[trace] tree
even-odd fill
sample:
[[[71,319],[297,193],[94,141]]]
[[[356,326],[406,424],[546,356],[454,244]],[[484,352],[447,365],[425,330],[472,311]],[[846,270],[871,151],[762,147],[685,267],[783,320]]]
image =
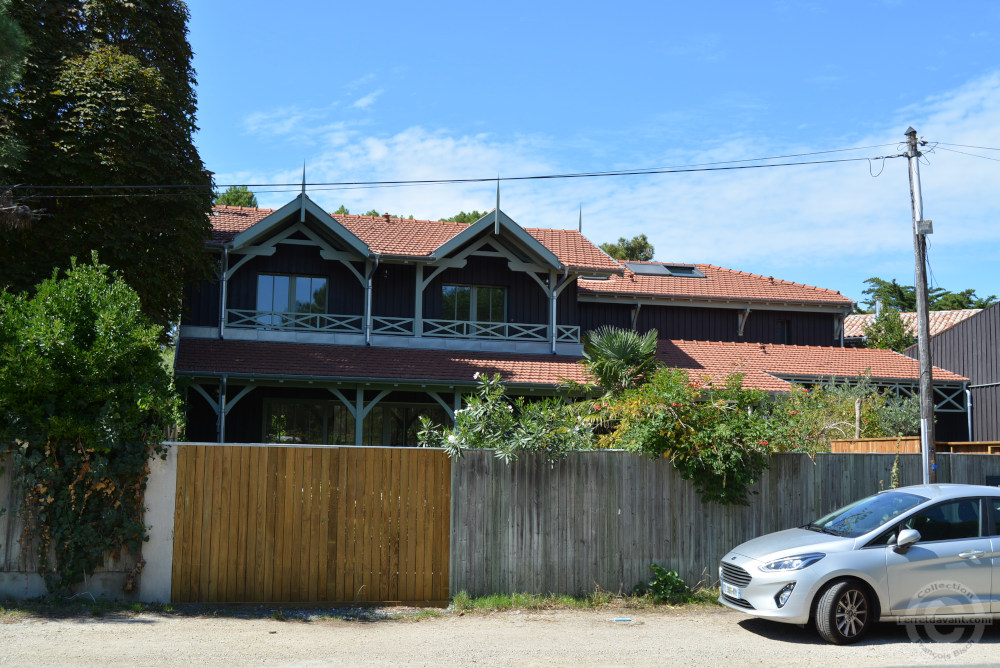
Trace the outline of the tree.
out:
[[[9,14],[9,0],[0,0],[0,91],[8,91],[21,77],[26,44],[25,37],[20,27]],[[5,111],[0,111],[0,146],[0,168],[14,164],[20,159],[24,145],[11,134],[10,121]]]
[[[253,208],[257,208],[258,203],[254,193],[245,186],[240,186],[232,185],[225,191],[216,197],[214,203],[216,205],[224,205]]]
[[[381,216],[381,215],[377,210],[373,209],[372,209],[361,215],[377,217]]]
[[[648,261],[653,259],[654,253],[654,248],[647,238],[645,234],[640,234],[630,239],[620,237],[617,243],[604,243],[599,247],[616,260],[625,261]]]
[[[586,334],[584,341],[583,362],[592,378],[610,397],[645,383],[657,366],[657,361],[655,357],[658,331],[652,329],[642,336],[634,331],[607,326],[603,326]]]
[[[468,225],[477,221],[481,218],[486,215],[487,212],[480,212],[477,210],[473,210],[469,212],[462,211],[458,214],[449,218],[441,219],[445,222],[455,222]]]
[[[916,312],[916,292],[914,286],[899,285],[895,279],[888,281],[874,276],[864,282],[870,286],[862,292],[870,297],[864,302],[867,312],[874,312],[880,300],[883,308],[895,309],[900,312]],[[937,286],[928,289],[928,310],[950,310],[976,308],[986,308],[997,301],[997,296],[993,295],[983,298],[977,297],[974,289],[968,289],[958,293],[953,293]]]
[[[210,234],[211,180],[192,141],[196,112],[191,50],[186,37],[187,7],[181,0],[124,3],[116,0],[11,0],[7,10],[27,39],[23,76],[13,88],[0,90],[0,114],[9,120],[10,136],[24,144],[23,162],[0,165],[0,182],[33,186],[16,189],[13,196],[49,215],[43,222],[20,229],[0,228],[0,285],[16,291],[29,291],[55,268],[69,266],[69,258],[99,250],[102,260],[121,273],[140,296],[144,312],[157,324],[167,325],[179,315],[183,287],[210,276],[210,260],[203,244]]]
[[[104,265],[96,264],[90,265],[71,264],[64,277],[54,275],[37,286],[35,295],[0,293],[0,459],[8,458],[17,486],[24,491],[22,547],[36,549],[40,571],[51,592],[64,592],[104,563],[106,556],[127,549],[138,556],[145,534],[143,519],[143,491],[148,473],[147,460],[156,452],[165,430],[179,420],[179,400],[160,357],[159,331],[141,311],[138,295]]]
[[[335,215],[349,215],[350,213],[348,209],[342,204],[337,210],[332,213]]]
[[[868,348],[891,349],[897,352],[901,352],[913,344],[915,340],[909,331],[898,310],[891,308],[883,308],[879,315],[870,322],[864,330]]]

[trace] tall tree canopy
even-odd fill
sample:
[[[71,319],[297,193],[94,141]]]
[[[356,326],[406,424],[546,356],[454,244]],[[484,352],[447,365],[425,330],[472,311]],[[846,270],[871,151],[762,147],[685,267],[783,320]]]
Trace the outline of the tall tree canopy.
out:
[[[71,256],[87,257],[93,249],[139,293],[143,309],[155,323],[165,325],[178,317],[183,286],[209,275],[210,265],[203,245],[210,232],[211,180],[193,144],[196,104],[191,50],[187,40],[188,7],[180,0],[122,2],[118,0],[10,0],[7,12],[26,37],[24,69],[19,83],[0,90],[0,115],[8,120],[9,137],[23,145],[22,161],[0,164],[0,184],[21,184],[13,196],[48,215],[25,229],[0,228],[0,287],[26,292],[57,267],[68,267]]]
[[[871,277],[864,282],[870,286],[862,292],[869,297],[864,303],[867,312],[874,312],[876,304],[880,300],[883,308],[894,309],[900,312],[916,312],[916,292],[914,286],[901,285],[894,279],[887,281],[878,277]],[[937,286],[928,290],[929,310],[953,310],[979,308],[986,308],[997,301],[997,296],[978,297],[973,289],[968,289],[958,293],[953,293]]]
[[[0,0],[0,92],[6,92],[18,81],[21,75],[26,44],[23,31],[10,15],[8,6],[10,0]],[[16,161],[19,157],[22,146],[11,133],[10,121],[4,111],[0,110],[0,166]]]
[[[214,201],[214,205],[223,205],[256,208],[258,204],[255,194],[249,190],[247,186],[240,186],[232,185],[227,188],[227,190],[217,196]]]
[[[617,243],[605,243],[600,245],[601,249],[616,260],[625,261],[648,261],[653,259],[654,253],[654,247],[648,240],[645,234],[640,234],[630,239],[620,237]]]
[[[454,216],[442,220],[445,222],[455,222],[468,225],[477,221],[481,218],[486,215],[487,212],[481,212],[477,210],[473,210],[469,212],[462,211]]]

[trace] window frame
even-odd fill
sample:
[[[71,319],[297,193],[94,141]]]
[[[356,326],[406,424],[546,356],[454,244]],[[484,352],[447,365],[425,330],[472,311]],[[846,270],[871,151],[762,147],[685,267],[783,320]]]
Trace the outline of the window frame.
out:
[[[255,310],[269,313],[288,314],[299,314],[303,313],[320,314],[329,314],[330,282],[329,276],[314,274],[301,274],[277,272],[258,272],[255,299]],[[325,299],[320,311],[303,311],[295,308],[298,302],[296,298],[297,284],[300,279],[307,279],[311,282],[318,279],[324,281],[323,285],[326,289]],[[275,291],[273,280],[280,277],[288,278],[287,310],[277,310],[273,308]],[[261,309],[261,280],[266,277],[271,277],[271,309]],[[310,294],[315,295],[321,288],[313,290],[310,285]]]
[[[442,319],[457,322],[471,322],[506,323],[508,315],[508,286],[497,285],[450,283],[441,283],[441,290],[442,301],[441,310]],[[469,319],[457,317],[455,313],[445,314],[445,307],[446,295],[445,291],[449,288],[469,288]],[[502,296],[501,315],[499,320],[479,318],[479,290],[499,290]],[[493,309],[492,298],[489,309]],[[487,317],[493,317],[491,312]],[[456,299],[456,307],[459,301]]]

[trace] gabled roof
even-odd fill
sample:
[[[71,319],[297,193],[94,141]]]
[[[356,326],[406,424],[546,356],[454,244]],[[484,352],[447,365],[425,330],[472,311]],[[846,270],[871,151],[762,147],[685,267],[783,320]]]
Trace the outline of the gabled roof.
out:
[[[930,336],[932,337],[979,313],[983,309],[963,309],[959,310],[929,311],[928,315]],[[877,316],[873,314],[853,314],[845,318],[844,334],[845,338],[861,338],[865,336],[864,331]],[[909,334],[915,337],[917,333],[916,313],[904,312],[900,315]]]
[[[415,382],[452,383],[468,386],[474,385],[473,375],[477,372],[500,373],[505,382],[517,385],[557,387],[564,379],[584,381],[584,370],[577,357],[548,355],[491,354],[475,352],[364,346],[326,345],[182,338],[176,351],[175,372],[181,375],[212,375],[224,373],[247,377],[323,378],[391,382],[408,381]]]
[[[367,246],[373,253],[406,257],[443,257],[451,250],[494,226],[493,211],[472,225],[442,221],[418,220],[380,216],[363,216],[348,214],[331,215],[325,213]],[[575,230],[523,229],[501,211],[501,228],[517,240],[520,246],[531,251],[541,259],[557,268],[566,267],[602,274],[621,272],[621,266]],[[240,234],[275,214],[276,210],[219,206],[212,208],[213,243],[218,244],[232,242]],[[297,198],[278,211],[295,210],[299,206]]]
[[[231,238],[230,243],[237,248],[250,245],[263,238],[273,235],[276,230],[290,219],[298,219],[306,214],[312,219],[316,220],[338,239],[362,257],[369,256],[370,250],[366,243],[337,220],[318,206],[304,194],[300,195],[279,209],[268,214],[237,233]]]
[[[854,303],[851,299],[835,291],[748,273],[707,264],[692,265],[702,272],[706,277],[690,277],[639,275],[626,268],[623,276],[615,276],[607,280],[579,280],[579,295],[646,297],[655,299],[712,300],[726,299],[738,302],[758,302],[828,306],[846,309],[852,307]]]
[[[771,391],[789,391],[791,384],[785,378],[814,378],[819,381],[835,376],[841,378],[856,378],[859,374],[868,373],[876,380],[915,383],[919,382],[919,363],[915,360],[890,350],[726,342],[667,340],[658,343],[657,358],[669,366],[687,369],[693,378],[707,377],[718,384],[734,373],[745,373],[744,386]],[[933,373],[934,382],[962,382],[968,379],[935,366]]]

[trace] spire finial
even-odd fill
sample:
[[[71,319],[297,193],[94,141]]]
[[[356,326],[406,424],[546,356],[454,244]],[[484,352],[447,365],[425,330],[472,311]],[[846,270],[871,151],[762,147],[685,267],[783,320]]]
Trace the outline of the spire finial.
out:
[[[303,161],[302,180],[301,193],[304,195],[306,192],[306,162],[304,159]]]
[[[305,222],[306,180],[306,163],[304,158],[303,163],[302,184],[300,198],[300,222]]]
[[[497,181],[496,196],[495,219],[494,234],[497,235],[499,234],[500,226],[500,175],[498,171]]]
[[[580,203],[579,212],[578,226],[578,230],[582,235],[582,202]]]

